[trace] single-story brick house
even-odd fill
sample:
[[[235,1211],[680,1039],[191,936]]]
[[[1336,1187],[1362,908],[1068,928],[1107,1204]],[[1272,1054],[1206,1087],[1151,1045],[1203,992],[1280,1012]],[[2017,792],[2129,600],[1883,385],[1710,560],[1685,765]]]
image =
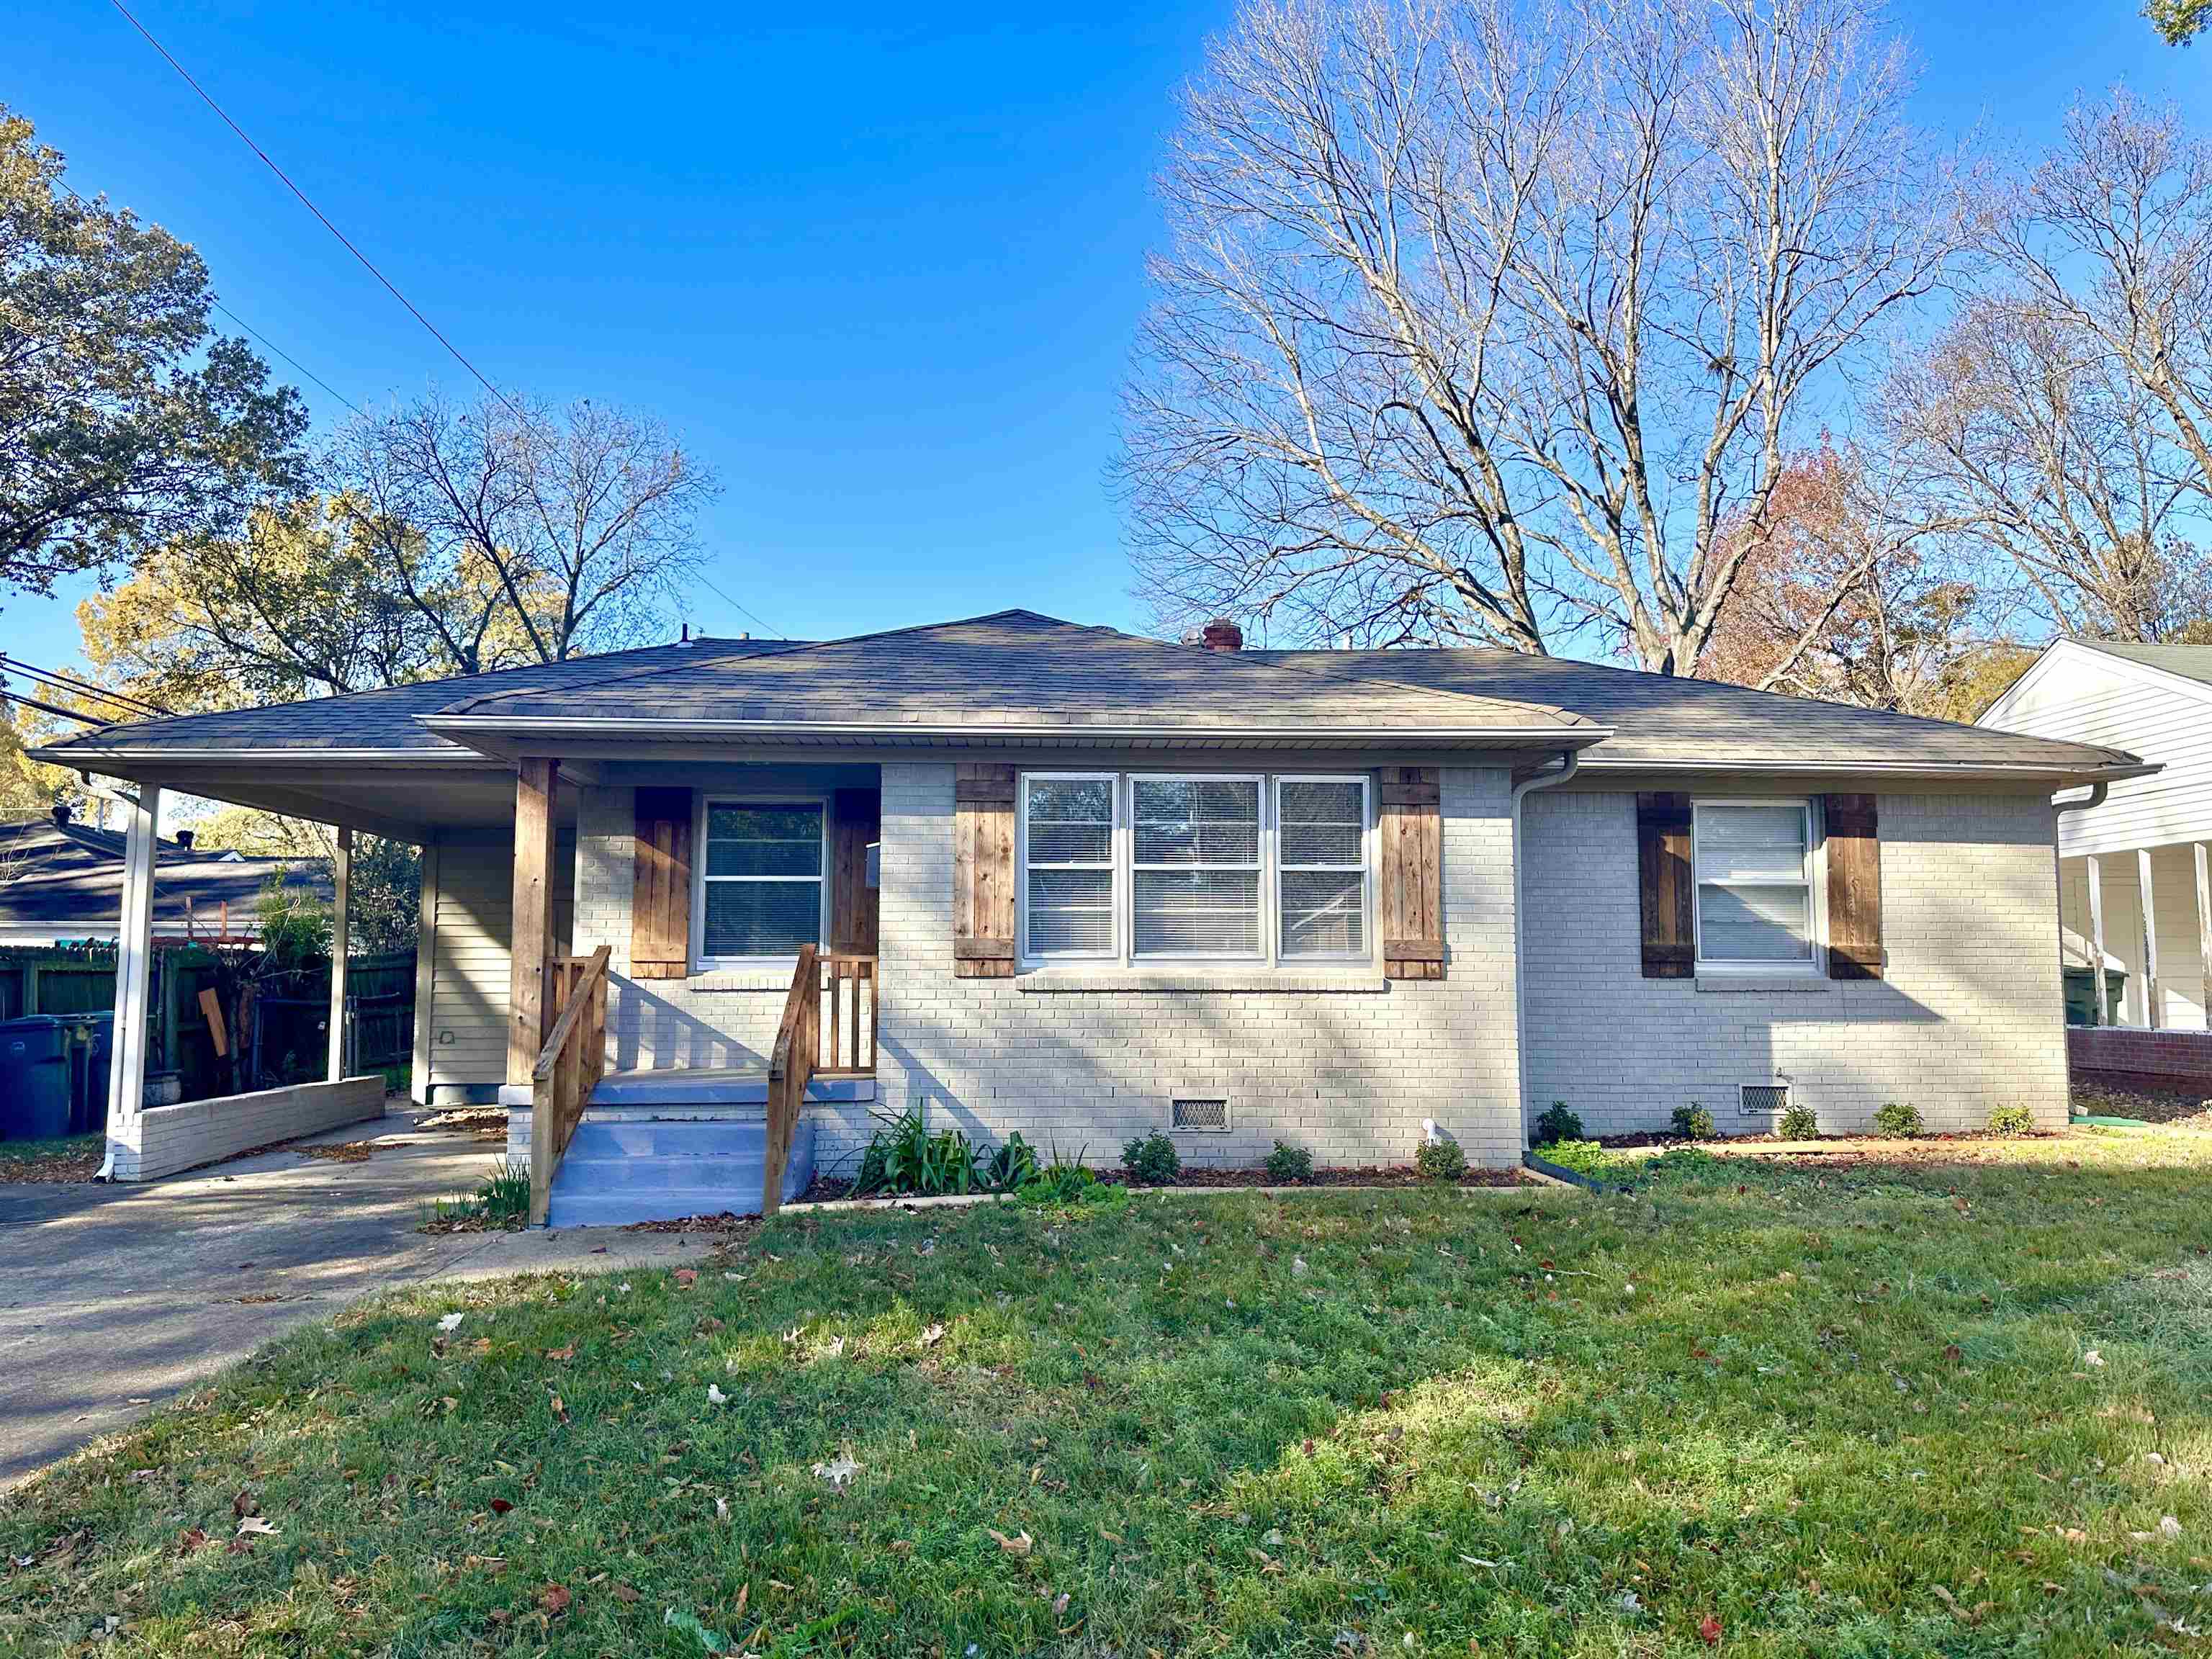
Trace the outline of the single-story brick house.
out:
[[[2000,1103],[2065,1121],[2053,793],[2141,774],[2130,754],[1553,659],[1485,650],[1244,651],[1233,627],[1176,645],[1015,611],[823,643],[715,639],[272,708],[185,717],[83,735],[42,751],[43,759],[420,842],[426,850],[414,1088],[422,1099],[531,1102],[555,1220],[697,1208],[709,1165],[669,1164],[687,1145],[728,1160],[776,1157],[778,1135],[732,1141],[730,1122],[795,1115],[793,1170],[848,1160],[884,1111],[1112,1162],[1124,1137],[1164,1129],[1193,1164],[1251,1165],[1282,1139],[1329,1164],[1407,1161],[1430,1120],[1486,1164],[1517,1162],[1534,1114],[1564,1099],[1593,1132],[1655,1127],[1694,1101],[1725,1127],[1765,1128],[1786,1098],[1845,1130],[1899,1098],[1940,1128],[1978,1127]]]

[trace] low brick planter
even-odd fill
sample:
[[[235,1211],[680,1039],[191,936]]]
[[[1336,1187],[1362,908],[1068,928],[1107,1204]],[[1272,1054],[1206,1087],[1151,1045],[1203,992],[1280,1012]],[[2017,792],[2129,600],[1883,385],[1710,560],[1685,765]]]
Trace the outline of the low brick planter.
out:
[[[2097,1028],[2069,1027],[2067,1033],[2069,1072],[2079,1081],[2212,1094],[2212,1031],[2157,1030],[2107,1027]]]

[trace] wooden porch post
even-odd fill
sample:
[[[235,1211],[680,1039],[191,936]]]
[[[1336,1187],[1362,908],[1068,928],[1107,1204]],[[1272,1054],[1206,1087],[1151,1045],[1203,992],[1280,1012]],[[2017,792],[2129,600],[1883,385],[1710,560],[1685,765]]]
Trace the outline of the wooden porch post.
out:
[[[327,1080],[341,1082],[346,1075],[346,1008],[349,975],[349,895],[353,848],[352,830],[341,827],[337,830],[333,868],[334,894],[331,912],[331,945]]]
[[[551,999],[551,878],[555,847],[555,814],[559,763],[550,758],[530,757],[519,763],[514,829],[510,988],[507,1081],[527,1087],[544,1040]]]
[[[126,836],[122,907],[118,935],[108,1097],[109,1117],[118,1126],[142,1112],[147,1062],[148,1023],[153,904],[160,789],[149,782],[140,784],[136,803],[125,803]],[[111,1133],[101,1174],[113,1176],[117,1142]]]
[[[2149,848],[2139,848],[2136,854],[2138,873],[2138,893],[2142,946],[2142,1003],[2146,1029],[2158,1030],[2161,1024],[2160,993],[2157,956],[2152,858]]]
[[[2102,896],[2100,858],[2094,854],[2085,857],[2093,960],[2093,1025],[2103,1026],[2110,1023],[2110,1006],[2107,995],[2106,943]]]

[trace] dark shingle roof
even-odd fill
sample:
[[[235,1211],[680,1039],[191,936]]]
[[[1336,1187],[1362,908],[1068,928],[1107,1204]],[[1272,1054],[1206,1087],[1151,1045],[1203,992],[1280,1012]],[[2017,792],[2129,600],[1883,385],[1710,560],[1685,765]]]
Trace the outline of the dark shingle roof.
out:
[[[1014,611],[979,618],[741,655],[642,665],[585,687],[501,689],[451,708],[437,725],[455,718],[578,721],[611,720],[927,730],[986,735],[1016,731],[1141,730],[1202,734],[1261,728],[1301,734],[1370,734],[1379,730],[1536,732],[1589,726],[1583,718],[1498,687],[1484,693],[1305,673],[1240,654],[1207,651]]]
[[[2014,767],[2093,769],[2135,764],[2135,757],[2116,750],[1984,730],[1964,725],[1753,690],[1727,684],[1648,673],[1565,659],[1485,649],[1411,650],[1382,652],[1257,652],[1250,654],[1316,673],[1363,679],[1376,678],[1477,695],[1498,695],[1502,688],[1571,708],[1611,729],[1612,734],[1584,757],[1586,763],[1709,763],[1717,768],[1786,763],[1807,768],[1923,765],[1934,768]]]
[[[49,818],[0,825],[0,932],[80,924],[92,932],[112,931],[119,923],[124,861],[123,836],[82,823],[56,827]],[[189,897],[196,921],[211,930],[227,904],[234,916],[252,919],[264,883],[271,873],[282,873],[288,885],[304,886],[326,900],[333,895],[330,877],[319,861],[234,857],[187,848],[164,839],[155,857],[155,924],[182,926]]]
[[[1583,746],[1592,763],[1927,770],[2019,769],[2073,778],[2137,766],[2123,752],[1564,659],[1486,650],[1212,652],[1016,611],[826,642],[708,640],[264,709],[187,717],[88,733],[41,751],[67,763],[90,763],[105,751],[187,760],[217,750],[311,754],[345,749],[474,759],[467,743],[494,744],[502,727],[775,734],[802,740],[956,741],[1024,733],[1079,739],[1136,731],[1200,744],[1244,733],[1266,742],[1310,738],[1316,744],[1481,738]]]

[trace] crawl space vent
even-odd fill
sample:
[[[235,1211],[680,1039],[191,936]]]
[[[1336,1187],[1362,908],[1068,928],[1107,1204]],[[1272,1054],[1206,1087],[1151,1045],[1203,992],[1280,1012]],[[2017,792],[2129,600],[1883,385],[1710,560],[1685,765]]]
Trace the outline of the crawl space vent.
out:
[[[1200,1131],[1225,1132],[1229,1127],[1227,1103],[1225,1099],[1178,1099],[1172,1101],[1171,1127],[1176,1131]]]
[[[1747,1117],[1778,1115],[1790,1105],[1790,1091],[1788,1084],[1774,1085],[1742,1085],[1741,1089],[1741,1115]]]

